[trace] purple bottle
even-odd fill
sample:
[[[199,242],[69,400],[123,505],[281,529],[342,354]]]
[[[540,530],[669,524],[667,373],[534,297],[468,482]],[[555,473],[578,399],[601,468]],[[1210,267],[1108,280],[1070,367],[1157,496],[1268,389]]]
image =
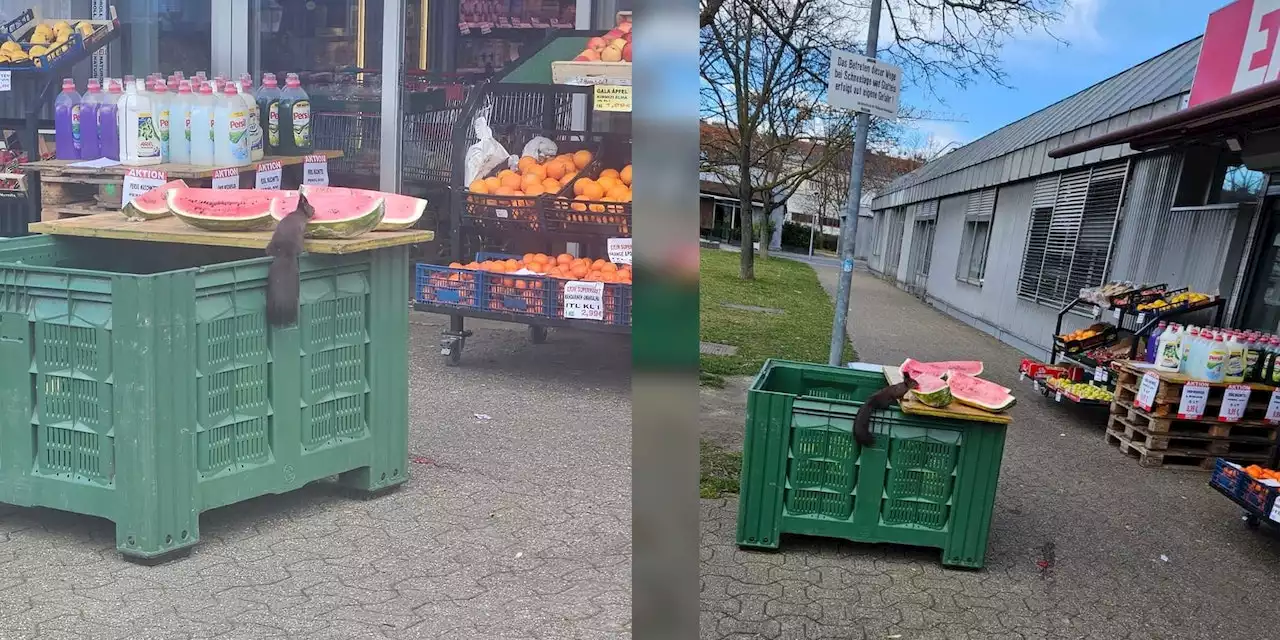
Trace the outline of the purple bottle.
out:
[[[101,90],[100,82],[96,79],[89,79],[87,91],[82,100],[80,117],[82,146],[80,158],[84,160],[94,160],[102,157],[98,120],[98,111],[105,97]]]
[[[55,100],[55,146],[57,159],[79,159],[81,154],[82,136],[80,119],[81,115],[81,97],[76,91],[74,80],[70,78],[64,78],[62,87],[62,91]]]
[[[119,83],[113,80],[108,83],[107,94],[97,110],[97,118],[100,147],[103,156],[113,160],[120,160],[119,124],[118,119],[118,103],[123,96],[123,92]]]
[[[1155,356],[1157,349],[1160,335],[1165,331],[1167,324],[1165,321],[1160,321],[1147,340],[1145,355],[1145,361],[1152,364],[1155,360]]]

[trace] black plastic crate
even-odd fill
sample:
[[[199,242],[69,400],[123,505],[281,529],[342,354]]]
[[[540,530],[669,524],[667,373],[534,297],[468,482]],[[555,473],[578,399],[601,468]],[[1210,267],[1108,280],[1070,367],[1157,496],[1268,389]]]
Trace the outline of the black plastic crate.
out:
[[[18,188],[0,188],[0,238],[19,237],[30,235],[27,224],[37,221],[33,218],[36,213],[30,202],[30,194],[19,186]],[[7,178],[0,178],[0,182],[9,182]]]

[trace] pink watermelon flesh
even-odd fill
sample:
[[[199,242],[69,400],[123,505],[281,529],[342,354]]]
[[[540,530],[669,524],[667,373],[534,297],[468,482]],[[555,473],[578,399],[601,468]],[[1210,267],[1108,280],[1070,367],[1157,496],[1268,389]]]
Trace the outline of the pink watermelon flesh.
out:
[[[300,200],[299,206],[309,213],[306,236],[316,238],[350,238],[374,229],[383,219],[386,208],[386,198],[380,192],[334,187],[311,186],[305,185],[299,188]]]
[[[948,371],[956,371],[975,376],[983,373],[983,365],[981,361],[957,361],[923,362],[917,361],[908,357],[901,365],[901,370],[905,373],[909,373],[913,378],[920,374],[928,374],[944,378]]]
[[[920,393],[933,393],[941,389],[948,387],[948,383],[941,377],[925,373],[922,373],[917,376],[913,376],[913,380],[917,383],[916,391]]]
[[[936,407],[944,407],[950,404],[953,399],[947,382],[940,377],[925,373],[922,373],[912,379],[918,384],[913,393],[917,400],[929,406]]]
[[[965,404],[988,411],[997,412],[1005,410],[1012,406],[1016,400],[1007,389],[995,383],[988,381],[960,372],[953,372],[948,378],[948,385],[954,398]]]
[[[323,203],[333,202],[335,198],[340,199],[353,197],[384,198],[384,214],[382,220],[375,229],[379,231],[399,230],[413,226],[421,217],[425,211],[427,204],[426,200],[400,194],[344,187],[322,186],[307,186],[305,190],[309,201]],[[358,206],[364,201],[356,200],[352,202]],[[345,215],[339,219],[346,219]]]
[[[168,193],[167,202],[169,210],[176,216],[191,225],[208,230],[227,231],[246,231],[269,227],[273,223],[272,212],[277,206],[277,198],[282,193],[277,191],[241,190],[221,190],[197,188],[175,188]]]
[[[171,214],[167,204],[167,195],[170,190],[177,188],[186,188],[186,183],[182,180],[175,180],[154,188],[133,199],[130,203],[123,206],[121,212],[131,219],[155,219],[165,217]]]

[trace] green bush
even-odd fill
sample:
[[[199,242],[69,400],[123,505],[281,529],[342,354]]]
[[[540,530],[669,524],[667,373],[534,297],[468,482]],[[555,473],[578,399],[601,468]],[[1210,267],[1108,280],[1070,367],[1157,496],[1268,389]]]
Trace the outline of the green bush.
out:
[[[807,251],[809,247],[810,237],[810,226],[791,222],[784,222],[782,233],[781,244],[785,247],[790,247]],[[822,249],[836,251],[838,244],[838,236],[818,233],[813,238],[815,250]]]

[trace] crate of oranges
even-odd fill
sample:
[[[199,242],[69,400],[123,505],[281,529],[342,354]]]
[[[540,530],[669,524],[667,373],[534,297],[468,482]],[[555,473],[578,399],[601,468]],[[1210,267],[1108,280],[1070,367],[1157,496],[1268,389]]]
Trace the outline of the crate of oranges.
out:
[[[631,236],[632,165],[627,163],[616,167],[601,168],[595,177],[579,177],[572,182],[572,194],[566,193],[549,202],[544,218],[549,230],[572,233],[613,236]]]
[[[515,167],[500,167],[491,175],[474,181],[468,185],[461,216],[464,223],[480,229],[503,231],[542,231],[548,228],[543,221],[543,204],[547,199],[559,195],[572,193],[570,183],[599,156],[603,135],[583,132],[531,132],[526,136],[540,135],[556,143],[558,155],[542,160],[529,156],[520,157]],[[514,137],[513,141],[523,145],[523,140]]]
[[[465,308],[477,308],[479,297],[479,284],[477,274],[464,270],[441,266],[425,264],[417,264],[415,279],[416,283],[415,293],[416,301]]]

